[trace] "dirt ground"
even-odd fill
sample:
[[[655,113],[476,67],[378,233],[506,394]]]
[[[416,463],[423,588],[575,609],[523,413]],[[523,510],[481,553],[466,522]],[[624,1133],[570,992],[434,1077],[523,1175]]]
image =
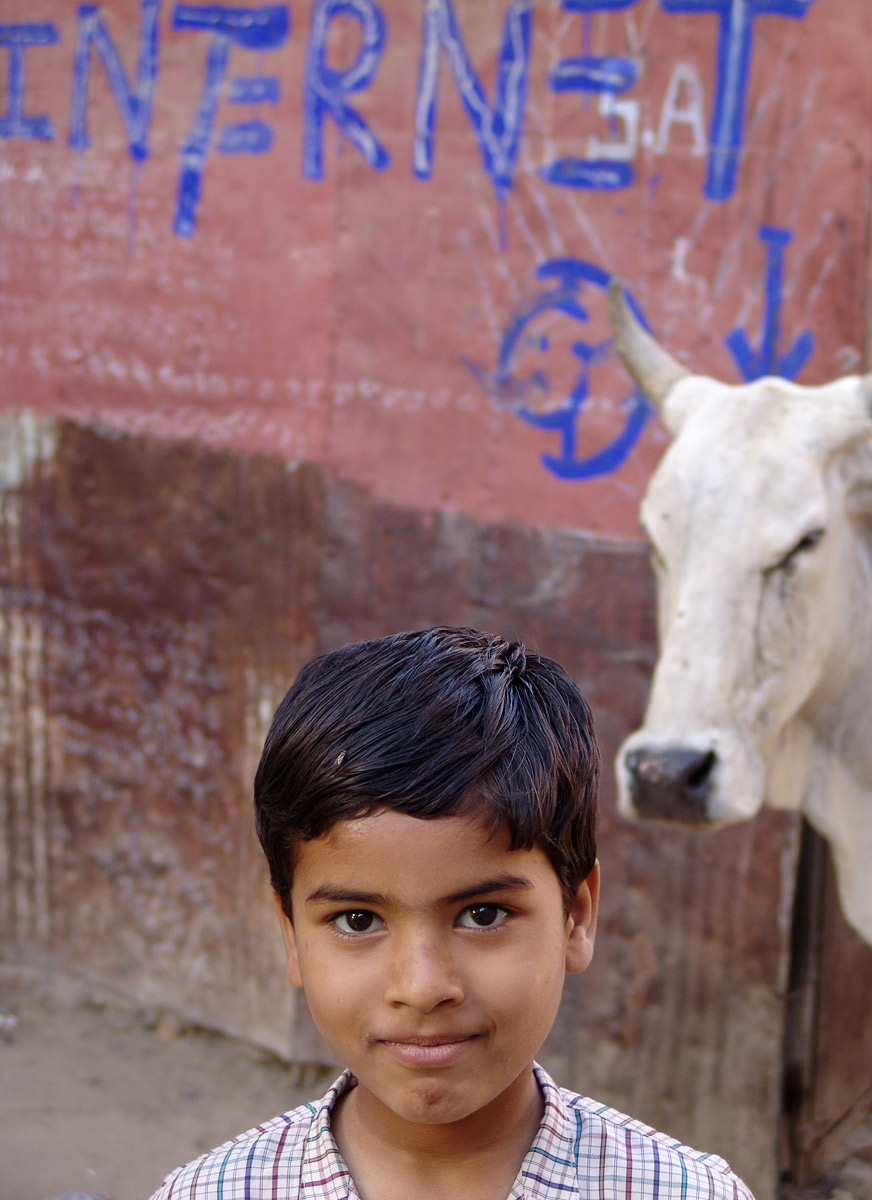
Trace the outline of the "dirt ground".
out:
[[[141,1010],[91,985],[52,974],[0,964],[0,1200],[56,1200],[63,1196],[102,1196],[116,1200],[147,1200],[169,1170],[262,1121],[322,1092],[329,1079],[324,1072],[300,1071],[243,1042],[183,1026],[168,1013]]]
[[[0,1200],[148,1200],[169,1170],[262,1121],[322,1093],[334,1071],[291,1067],[251,1044],[185,1025],[167,1011],[140,1009],[116,995],[84,981],[0,962]],[[872,1163],[864,1156],[850,1160],[839,1178],[805,1191],[785,1187],[779,1200],[872,1200]]]

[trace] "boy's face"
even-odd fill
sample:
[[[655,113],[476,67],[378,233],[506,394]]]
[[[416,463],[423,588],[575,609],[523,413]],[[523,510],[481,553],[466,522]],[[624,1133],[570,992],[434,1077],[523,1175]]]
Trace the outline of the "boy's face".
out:
[[[290,982],[304,989],[314,1020],[328,1043],[358,1078],[355,1101],[370,1117],[431,1125],[462,1121],[489,1108],[493,1117],[535,1089],[530,1065],[551,1027],[559,1005],[565,971],[581,971],[589,964],[593,950],[598,886],[597,868],[582,886],[570,916],[565,916],[560,885],[547,856],[540,849],[511,851],[505,828],[492,837],[473,819],[455,816],[426,821],[384,809],[367,817],[338,823],[327,834],[298,846],[292,893],[293,925],[282,915]]]

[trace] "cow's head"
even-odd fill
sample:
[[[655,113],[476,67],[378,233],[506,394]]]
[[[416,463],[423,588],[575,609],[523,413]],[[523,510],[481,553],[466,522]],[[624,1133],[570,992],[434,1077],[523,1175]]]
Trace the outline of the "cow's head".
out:
[[[659,347],[633,316],[618,284],[609,297],[617,349],[634,378],[658,409],[674,440],[652,478],[641,510],[657,578],[659,655],[643,727],[625,741],[618,754],[619,807],[623,814],[700,825],[737,821],[753,816],[765,801],[780,807],[801,807],[818,745],[853,759],[872,792],[872,702],[872,582],[868,537],[872,492],[872,381],[851,376],[819,388],[802,387],[771,377],[738,387],[689,373]],[[859,731],[843,710],[856,703],[866,704]]]

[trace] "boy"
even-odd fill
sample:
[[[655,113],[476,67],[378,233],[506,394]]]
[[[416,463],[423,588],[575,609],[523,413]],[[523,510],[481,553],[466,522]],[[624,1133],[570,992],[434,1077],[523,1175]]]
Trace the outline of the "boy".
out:
[[[556,663],[503,640],[467,629],[438,628],[357,643],[318,657],[304,667],[277,710],[255,779],[256,825],[269,865],[292,985],[303,989],[316,1025],[348,1068],[324,1097],[254,1129],[170,1175],[154,1200],[436,1200],[566,1200],[570,1197],[751,1200],[747,1190],[718,1157],[699,1154],[586,1098],[558,1088],[533,1060],[556,1016],[565,971],[582,972],[592,960],[599,885],[595,833],[598,756],[589,710],[574,684]]]

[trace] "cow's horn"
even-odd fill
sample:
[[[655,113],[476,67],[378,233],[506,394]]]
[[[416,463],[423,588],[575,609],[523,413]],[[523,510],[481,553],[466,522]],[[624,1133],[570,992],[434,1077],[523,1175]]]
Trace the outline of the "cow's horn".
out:
[[[616,348],[629,373],[652,403],[660,409],[671,388],[690,373],[667,353],[645,329],[633,313],[625,298],[621,281],[615,278],[609,284],[609,314]]]

